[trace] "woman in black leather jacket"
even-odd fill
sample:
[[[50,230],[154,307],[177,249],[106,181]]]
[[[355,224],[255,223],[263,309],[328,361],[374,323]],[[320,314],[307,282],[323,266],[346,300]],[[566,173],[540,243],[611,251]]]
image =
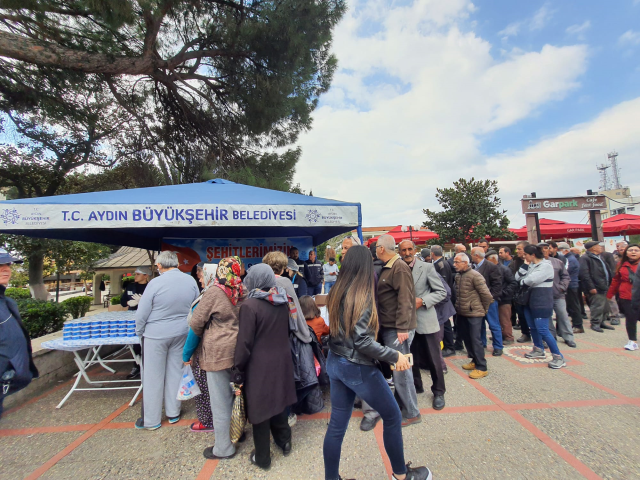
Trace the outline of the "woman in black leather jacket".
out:
[[[379,412],[383,420],[383,436],[385,448],[391,464],[394,478],[400,480],[431,480],[431,472],[425,467],[412,468],[404,463],[403,442],[401,428],[401,412],[385,379],[375,363],[384,361],[395,365],[399,371],[411,368],[406,358],[397,351],[377,343],[378,317],[374,299],[374,274],[372,256],[365,246],[353,246],[343,258],[340,274],[328,297],[328,307],[331,332],[327,368],[331,386],[331,417],[323,448],[326,480],[338,480],[341,447],[352,412],[356,394]]]

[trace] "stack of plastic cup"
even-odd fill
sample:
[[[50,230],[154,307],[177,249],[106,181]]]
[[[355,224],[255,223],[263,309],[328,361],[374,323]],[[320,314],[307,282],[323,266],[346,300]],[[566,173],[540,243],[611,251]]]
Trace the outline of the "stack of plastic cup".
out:
[[[102,332],[102,321],[98,320],[95,320],[91,322],[91,338],[101,338]]]
[[[87,340],[91,338],[91,322],[90,322],[85,319],[79,319],[78,323],[80,326],[79,339],[82,340]]]
[[[72,340],[78,340],[80,337],[80,326],[78,320],[73,320],[65,322],[63,326],[63,341]]]

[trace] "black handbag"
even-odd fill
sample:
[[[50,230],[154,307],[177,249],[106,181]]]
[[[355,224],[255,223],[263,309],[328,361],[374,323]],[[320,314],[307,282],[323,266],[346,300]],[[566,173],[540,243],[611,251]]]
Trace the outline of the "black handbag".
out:
[[[520,284],[518,289],[514,297],[514,302],[519,305],[525,306],[529,304],[531,293],[531,287],[525,284]]]

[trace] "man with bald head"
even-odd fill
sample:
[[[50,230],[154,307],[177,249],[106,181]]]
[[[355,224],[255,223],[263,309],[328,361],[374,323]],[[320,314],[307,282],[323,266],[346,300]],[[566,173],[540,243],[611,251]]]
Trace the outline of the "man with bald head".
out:
[[[493,356],[501,356],[503,353],[503,346],[502,331],[499,319],[499,313],[498,302],[502,294],[502,275],[498,267],[485,259],[485,250],[481,247],[474,247],[471,251],[471,259],[475,265],[475,270],[483,276],[494,300],[491,304],[484,318],[488,324],[492,334]],[[484,322],[482,324],[482,333],[483,345],[486,346],[486,326]]]

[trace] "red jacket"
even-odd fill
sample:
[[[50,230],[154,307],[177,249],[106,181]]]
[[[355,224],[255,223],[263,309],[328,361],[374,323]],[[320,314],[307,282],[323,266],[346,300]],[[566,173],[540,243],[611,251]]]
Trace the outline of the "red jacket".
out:
[[[635,273],[638,266],[638,262],[634,265],[626,261],[620,266],[619,271],[614,276],[606,297],[612,299],[618,292],[620,299],[631,300],[632,298],[632,285],[629,278],[629,268]]]

